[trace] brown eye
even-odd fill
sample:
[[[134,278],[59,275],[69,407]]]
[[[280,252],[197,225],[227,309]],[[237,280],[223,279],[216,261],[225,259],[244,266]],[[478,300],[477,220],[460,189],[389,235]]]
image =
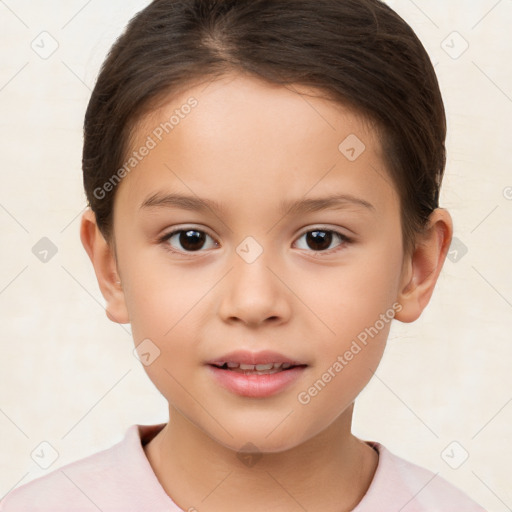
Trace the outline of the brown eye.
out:
[[[176,252],[197,252],[204,248],[208,241],[211,237],[203,231],[195,229],[183,229],[181,230],[176,230],[164,236],[161,240],[171,246],[169,249]],[[210,245],[215,247],[217,244],[214,242]]]
[[[326,250],[330,247],[333,237],[331,232],[325,231],[311,231],[306,234],[306,242],[309,247],[315,250],[320,251]]]
[[[194,230],[190,230],[188,231],[181,231],[178,238],[179,242],[184,249],[188,251],[192,251],[196,250],[201,249],[204,244],[206,238],[204,233]]]
[[[299,243],[299,248],[312,250],[314,252],[327,252],[333,249],[333,253],[339,247],[348,244],[352,240],[340,233],[332,230],[322,229],[316,229],[305,232],[298,240],[304,239],[305,243],[301,248]],[[339,243],[332,249],[332,244],[337,240]]]

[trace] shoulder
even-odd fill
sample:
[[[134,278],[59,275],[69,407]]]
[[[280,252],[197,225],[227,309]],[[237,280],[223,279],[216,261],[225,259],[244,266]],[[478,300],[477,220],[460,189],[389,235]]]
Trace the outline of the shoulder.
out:
[[[365,441],[379,453],[379,463],[372,482],[366,494],[363,499],[353,512],[366,512],[372,510],[379,510],[383,512],[399,510],[403,512],[454,512],[485,512],[485,509],[469,498],[466,494],[442,477],[440,475],[397,456],[380,443],[373,441]]]
[[[140,434],[155,431],[163,425],[146,426],[132,425],[127,430],[124,437],[121,441],[107,449],[66,465],[16,488],[5,496],[0,503],[0,512],[62,512],[71,510],[75,512],[122,511],[140,510],[141,501],[148,498],[139,489],[145,489],[150,495],[149,501],[144,504],[155,507],[151,510],[170,510],[159,505],[166,498],[144,454]]]
[[[0,503],[1,512],[35,511],[52,510],[58,512],[71,509],[79,511],[99,511],[95,504],[95,496],[107,486],[111,486],[119,471],[119,464],[122,460],[119,456],[119,443],[107,449],[63,466],[14,489]],[[121,443],[126,443],[126,437]],[[128,431],[126,436],[131,437]]]

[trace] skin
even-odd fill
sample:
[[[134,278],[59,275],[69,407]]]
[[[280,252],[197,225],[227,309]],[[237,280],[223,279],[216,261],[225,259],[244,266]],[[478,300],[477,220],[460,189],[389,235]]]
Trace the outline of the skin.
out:
[[[452,237],[452,219],[445,209],[433,211],[428,227],[409,256],[403,253],[399,199],[384,165],[378,134],[369,123],[342,105],[315,96],[312,89],[276,86],[248,76],[230,74],[211,82],[196,85],[170,98],[165,106],[145,117],[136,130],[132,149],[139,148],[155,128],[193,95],[200,103],[118,185],[114,208],[115,247],[105,241],[89,209],[82,216],[81,240],[93,264],[110,320],[131,324],[135,345],[148,338],[160,349],[160,356],[144,370],[169,403],[170,422],[145,448],[146,455],[163,488],[181,508],[212,512],[241,511],[351,510],[360,502],[370,485],[378,463],[378,453],[350,432],[354,401],[375,372],[382,357],[391,323],[387,324],[307,405],[298,402],[297,395],[310,387],[349,347],[358,334],[376,323],[381,315],[399,305],[395,318],[406,323],[417,319],[430,300]],[[294,384],[275,396],[260,399],[241,397],[217,385],[204,362],[236,349],[273,350],[306,363],[308,367]],[[373,204],[373,209],[354,204],[297,215],[280,211],[280,201],[323,197],[334,193],[349,194]],[[193,211],[175,207],[139,209],[144,199],[158,191],[191,195],[218,201],[224,211]],[[199,250],[186,252],[177,237],[160,243],[159,238],[177,228],[201,230],[211,236]],[[334,236],[324,255],[308,242],[305,234],[316,229],[334,230],[352,239],[350,243]],[[367,147],[355,161],[348,160],[337,147],[349,134],[355,134]],[[252,236],[264,252],[250,264],[235,251],[247,236]],[[261,457],[253,465],[245,465],[236,454],[250,441]]]

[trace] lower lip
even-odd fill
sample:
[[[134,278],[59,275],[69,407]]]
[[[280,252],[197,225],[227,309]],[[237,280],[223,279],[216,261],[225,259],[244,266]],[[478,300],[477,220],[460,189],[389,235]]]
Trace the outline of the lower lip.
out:
[[[255,374],[251,375],[228,370],[224,370],[212,365],[209,365],[210,370],[221,385],[230,391],[238,395],[253,398],[263,398],[272,396],[282,391],[289,386],[301,376],[306,367],[299,366],[271,374],[265,374],[259,375]]]

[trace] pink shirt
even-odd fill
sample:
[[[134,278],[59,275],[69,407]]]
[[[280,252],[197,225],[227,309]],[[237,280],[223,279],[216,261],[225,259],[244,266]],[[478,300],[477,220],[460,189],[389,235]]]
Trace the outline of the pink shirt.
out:
[[[66,465],[16,488],[4,497],[0,504],[0,512],[139,512],[143,511],[160,512],[183,512],[166,493],[155,475],[142,447],[164,427],[163,423],[156,425],[133,425],[128,428],[122,441],[105,450]],[[427,470],[396,456],[379,443],[372,441],[365,441],[379,453],[378,467],[367,493],[352,512],[485,512],[485,510],[444,479]]]

